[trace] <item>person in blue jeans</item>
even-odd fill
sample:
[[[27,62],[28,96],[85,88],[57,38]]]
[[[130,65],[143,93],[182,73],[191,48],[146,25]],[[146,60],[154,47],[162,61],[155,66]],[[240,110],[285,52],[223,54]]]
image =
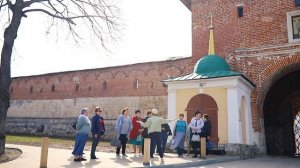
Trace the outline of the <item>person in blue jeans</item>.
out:
[[[102,135],[104,135],[105,131],[105,126],[103,117],[101,115],[102,111],[101,107],[96,107],[95,110],[95,114],[92,119],[92,124],[91,128],[92,136],[92,142],[91,155],[90,153],[91,159],[98,159],[95,154],[96,148],[99,142]]]
[[[91,128],[91,124],[89,119],[88,116],[88,108],[83,108],[81,111],[81,113],[78,119],[78,123],[76,125],[76,136],[74,149],[72,153],[74,156],[74,161],[77,162],[86,161],[86,159],[82,157],[84,148],[87,140],[88,138],[89,132]]]
[[[130,133],[130,132],[132,128],[132,122],[130,116],[129,118],[129,113],[128,108],[124,108],[122,111],[122,115],[119,116],[116,122],[116,126],[115,128],[116,134],[116,138],[118,138],[121,142],[121,147],[118,147],[116,151],[116,156],[119,157],[120,157],[120,151],[122,147],[122,155],[123,157],[127,157],[126,153],[126,146]]]
[[[173,135],[172,134],[172,132],[168,124],[169,123],[165,123],[161,125],[161,136],[160,136],[161,138],[162,152],[165,153],[165,149],[168,137],[169,136]],[[156,150],[156,153],[158,153],[158,150]]]
[[[161,159],[161,162],[164,162],[162,149],[161,140],[161,125],[165,123],[167,123],[173,121],[173,120],[164,119],[164,118],[156,116],[158,115],[158,110],[156,109],[152,109],[151,111],[153,115],[151,118],[150,118],[144,123],[141,121],[136,121],[138,122],[142,125],[141,126],[148,129],[149,136],[151,140],[150,149],[150,157],[153,158],[155,157],[153,155],[155,151],[155,147],[157,144],[157,149]]]

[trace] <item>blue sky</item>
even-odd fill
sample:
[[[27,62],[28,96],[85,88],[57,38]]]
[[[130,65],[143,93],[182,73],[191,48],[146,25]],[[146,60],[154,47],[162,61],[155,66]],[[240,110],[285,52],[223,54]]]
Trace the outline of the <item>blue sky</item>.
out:
[[[66,33],[62,27],[56,27],[57,31],[52,31],[50,35],[46,33],[49,24],[49,20],[45,15],[39,14],[32,14],[23,19],[14,48],[12,62],[12,76],[24,76],[64,71],[86,69],[103,67],[121,65],[152,61],[163,60],[173,57],[186,57],[191,56],[191,12],[178,0],[121,0],[119,4],[121,11],[122,22],[125,26],[121,34],[121,38],[116,45],[110,45],[111,53],[107,55],[103,51],[99,42],[95,41],[91,41],[89,37],[83,34],[84,39],[80,42],[80,46],[71,39],[67,39]],[[3,29],[0,33],[3,34]]]

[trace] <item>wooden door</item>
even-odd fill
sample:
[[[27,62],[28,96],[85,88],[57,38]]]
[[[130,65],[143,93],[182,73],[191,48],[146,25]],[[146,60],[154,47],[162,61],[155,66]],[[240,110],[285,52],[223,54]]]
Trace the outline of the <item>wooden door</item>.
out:
[[[201,116],[203,116],[203,114],[208,114],[209,117],[211,121],[212,127],[212,134],[210,138],[212,142],[216,144],[217,145],[219,140],[218,135],[218,114],[217,116],[218,109],[217,105],[215,101],[211,96],[204,94],[200,94],[191,98],[188,104],[186,109],[187,113],[187,121],[189,124],[191,120],[194,115],[197,111],[201,112]]]

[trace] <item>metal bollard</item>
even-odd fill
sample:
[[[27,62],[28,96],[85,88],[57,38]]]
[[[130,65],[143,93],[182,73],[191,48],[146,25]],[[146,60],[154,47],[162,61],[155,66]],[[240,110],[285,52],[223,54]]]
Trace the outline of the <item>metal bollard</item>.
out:
[[[205,137],[201,137],[201,157],[202,159],[206,159],[206,138]]]
[[[48,137],[44,137],[42,138],[41,151],[40,164],[40,168],[47,168],[47,164],[48,152],[48,142],[49,138]]]
[[[150,138],[145,138],[144,141],[144,152],[143,161],[143,165],[148,166],[146,165],[150,165],[150,142],[151,142]]]

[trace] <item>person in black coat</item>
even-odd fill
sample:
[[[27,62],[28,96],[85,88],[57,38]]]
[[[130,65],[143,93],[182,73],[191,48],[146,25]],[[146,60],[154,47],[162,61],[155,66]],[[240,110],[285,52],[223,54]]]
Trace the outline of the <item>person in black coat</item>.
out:
[[[208,142],[208,138],[209,139],[211,135],[211,131],[212,127],[211,122],[209,119],[209,118],[208,114],[205,114],[203,115],[204,125],[202,129],[202,133],[201,131],[202,136],[200,137],[204,137],[206,138],[206,142]]]
[[[96,107],[95,110],[95,115],[93,116],[91,125],[92,139],[91,155],[91,159],[98,159],[95,154],[96,148],[100,140],[101,136],[103,136],[105,132],[105,128],[104,121],[103,117],[101,115],[102,111],[101,107]]]
[[[146,128],[145,127],[142,133],[142,138],[143,136],[142,143],[142,154],[144,154],[144,138],[149,138],[148,129]],[[147,115],[143,121],[144,123],[152,116],[152,112],[151,111],[147,111]]]
[[[212,125],[210,119],[209,121],[209,117],[208,114],[204,114],[203,116],[204,124],[203,129],[202,127],[201,137],[205,137],[206,139],[206,151],[207,149],[206,153],[208,154],[208,149],[209,151],[212,147],[213,149],[213,145],[211,141],[209,141],[211,134],[212,130],[210,129],[212,129]]]
[[[164,123],[166,124],[162,124],[161,127],[162,127],[161,131],[161,135],[162,149],[163,154],[165,151],[166,144],[167,142],[168,136],[171,136],[172,134],[172,132],[169,125],[167,124],[169,123]]]

